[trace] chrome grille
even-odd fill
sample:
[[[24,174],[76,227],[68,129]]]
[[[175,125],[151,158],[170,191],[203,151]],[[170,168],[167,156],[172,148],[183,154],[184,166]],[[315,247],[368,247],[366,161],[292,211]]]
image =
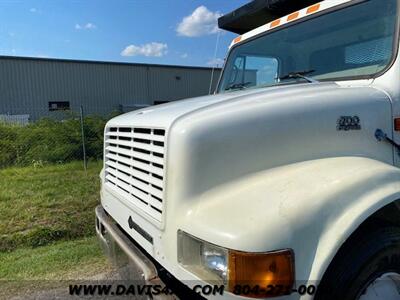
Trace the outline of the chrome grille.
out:
[[[105,133],[105,184],[108,188],[117,192],[158,221],[162,220],[164,188],[164,159],[165,129],[125,127],[108,127]]]

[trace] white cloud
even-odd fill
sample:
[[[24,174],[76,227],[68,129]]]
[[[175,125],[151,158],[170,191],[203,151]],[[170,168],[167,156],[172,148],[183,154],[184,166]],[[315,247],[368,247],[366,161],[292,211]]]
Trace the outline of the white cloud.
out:
[[[187,53],[183,53],[181,56],[181,58],[185,59],[188,58],[188,54]]]
[[[218,18],[222,15],[218,12],[213,12],[209,10],[204,6],[200,6],[195,9],[191,15],[184,17],[180,24],[178,26],[176,30],[179,35],[189,37],[195,37],[217,33],[219,29],[218,30],[217,22]]]
[[[209,61],[207,63],[208,66],[217,66],[221,67],[224,63],[224,59],[218,58],[214,58],[216,59],[212,59]]]
[[[91,23],[87,23],[85,26],[85,29],[96,29],[97,28],[96,25],[95,25]]]
[[[149,56],[156,57],[160,57],[164,56],[167,52],[168,48],[167,44],[155,42],[151,42],[153,43],[149,43],[142,45],[138,46],[134,45],[128,45],[121,53],[122,56],[144,56],[151,57]]]
[[[35,8],[30,8],[30,10],[28,10],[32,13],[35,13],[39,11]]]
[[[91,23],[87,23],[83,25],[77,24],[75,24],[75,29],[78,30],[84,29],[85,30],[93,30],[97,28],[97,26],[95,24]]]

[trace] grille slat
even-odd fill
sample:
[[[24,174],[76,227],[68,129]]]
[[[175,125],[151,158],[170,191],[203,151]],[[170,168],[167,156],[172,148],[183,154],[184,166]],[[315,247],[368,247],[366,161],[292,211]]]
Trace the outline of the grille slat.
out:
[[[142,190],[148,191],[148,192],[157,197],[162,198],[163,196],[163,192],[155,188],[149,183],[145,183],[131,176],[126,179],[126,180],[134,186]],[[107,172],[117,177],[121,174],[116,173],[117,171],[116,167],[114,168],[106,168],[106,172]],[[121,171],[126,173],[125,168],[119,167]],[[110,165],[110,162],[107,162],[107,165]]]
[[[144,154],[136,151],[130,150],[115,146],[113,146],[109,145],[111,146],[106,146],[106,150],[109,152],[113,152],[120,153],[134,157],[140,159],[146,160],[150,157],[149,156],[148,154]],[[163,165],[164,161],[163,158],[158,157],[153,155],[151,159],[153,162],[158,164]]]
[[[128,183],[129,177],[124,177],[126,176],[122,174],[118,174],[114,176],[109,175],[112,173],[109,173],[106,178],[110,181],[118,185],[123,187],[126,192],[127,192],[139,200],[145,203],[147,203],[148,194],[146,194],[139,190],[134,188]]]
[[[155,178],[147,174],[141,173],[129,167],[119,164],[109,160],[110,161],[106,161],[106,165],[108,165],[115,168],[125,172],[129,174],[131,174],[132,178],[138,180],[147,184],[151,184],[157,187],[162,190],[162,188],[163,184],[161,180]]]
[[[164,164],[165,142],[165,130],[156,128],[114,127],[106,128],[105,139],[105,183],[107,187],[119,193],[155,219],[161,223],[164,203],[164,176],[165,168]]]
[[[158,167],[156,167],[150,162],[147,164],[137,160],[131,158],[131,159],[124,157],[122,157],[119,155],[109,153],[105,156],[108,158],[115,160],[119,162],[122,162],[131,166],[134,167],[141,169],[149,173],[158,174],[156,175],[163,176],[163,169]]]
[[[123,188],[138,200],[143,202],[144,203],[149,203],[149,204],[154,206],[159,209],[163,208],[162,207],[162,203],[158,200],[154,198],[152,198],[150,194],[147,194],[142,191],[139,190],[128,183],[129,178],[122,174],[118,174],[115,176],[110,176],[110,172],[108,176],[107,174],[107,179],[112,182],[123,187]]]
[[[156,152],[162,154],[164,154],[164,147],[159,146],[150,144],[146,144],[137,142],[124,140],[116,139],[111,139],[109,142],[113,144],[119,145],[122,146],[131,147],[131,148],[144,150],[150,152]]]
[[[153,141],[157,141],[164,142],[164,136],[156,135],[152,134],[149,138],[149,135],[140,133],[134,133],[133,136],[133,138],[149,139]]]
[[[135,133],[129,132],[118,132],[118,136],[123,137],[134,138],[143,139],[147,139],[151,141],[158,141],[163,142],[164,140],[164,136],[163,136],[152,134]],[[107,131],[106,136],[115,136],[115,132],[108,132]]]

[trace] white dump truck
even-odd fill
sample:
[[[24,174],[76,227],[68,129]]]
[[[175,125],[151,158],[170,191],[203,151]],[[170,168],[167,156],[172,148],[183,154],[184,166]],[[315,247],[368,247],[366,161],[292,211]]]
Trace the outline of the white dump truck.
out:
[[[336,300],[341,299],[400,299],[400,107],[399,0],[327,0],[323,2],[283,0],[259,0],[222,18],[225,27],[241,33],[232,42],[216,92],[212,95],[146,108],[119,116],[109,121],[105,129],[104,168],[101,173],[101,205],[96,210],[96,229],[102,244],[115,261],[126,258],[132,270],[127,273],[140,283],[155,287],[148,296],[187,299],[238,299],[255,298]],[[241,22],[245,10],[253,9],[270,17],[265,19],[248,14]]]

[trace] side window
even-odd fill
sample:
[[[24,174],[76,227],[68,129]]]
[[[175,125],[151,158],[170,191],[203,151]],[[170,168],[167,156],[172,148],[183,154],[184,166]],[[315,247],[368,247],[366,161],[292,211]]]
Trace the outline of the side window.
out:
[[[246,59],[246,69],[245,82],[252,82],[248,86],[253,86],[268,85],[276,82],[277,78],[278,70],[278,60],[272,57],[254,56],[247,56]]]

